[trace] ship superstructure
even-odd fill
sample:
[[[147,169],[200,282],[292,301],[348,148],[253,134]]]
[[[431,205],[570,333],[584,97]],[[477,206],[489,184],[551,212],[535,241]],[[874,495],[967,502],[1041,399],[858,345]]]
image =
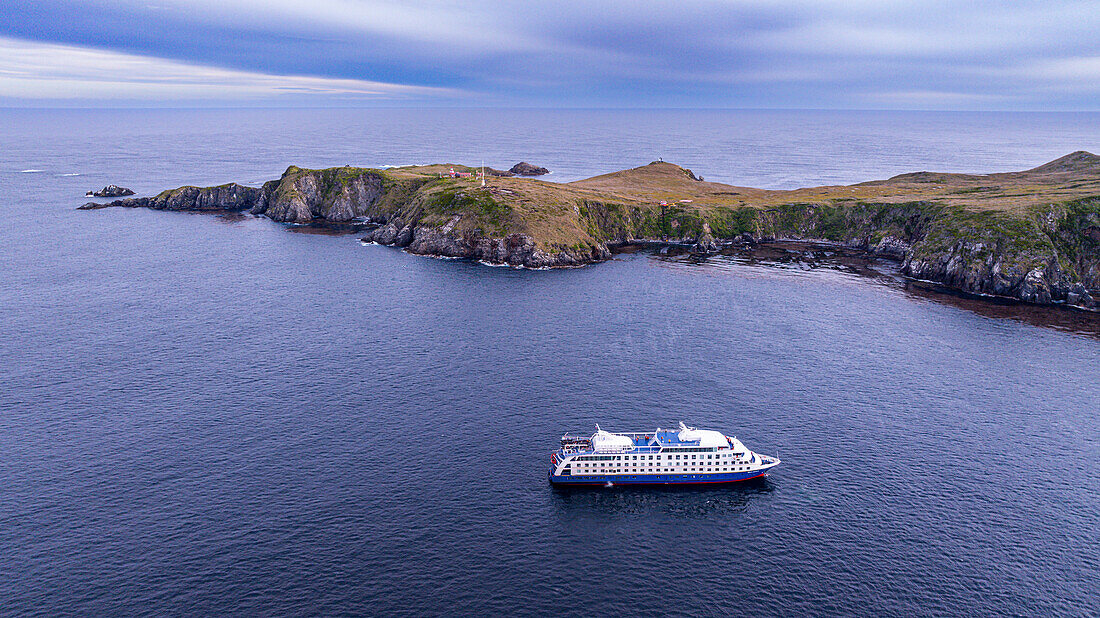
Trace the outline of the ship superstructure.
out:
[[[551,455],[550,483],[565,485],[648,484],[700,484],[737,482],[761,476],[781,462],[778,458],[752,452],[735,437],[727,436],[718,431],[688,427],[681,422],[678,429],[657,429],[651,432],[614,433],[603,430],[597,424],[595,433],[590,436],[566,434],[561,439],[561,447]]]

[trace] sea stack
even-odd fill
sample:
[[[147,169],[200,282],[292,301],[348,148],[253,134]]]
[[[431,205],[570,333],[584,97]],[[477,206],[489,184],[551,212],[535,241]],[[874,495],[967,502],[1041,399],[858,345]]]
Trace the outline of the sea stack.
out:
[[[548,174],[549,170],[545,168],[536,166],[526,162],[521,162],[514,165],[509,171],[514,174],[520,176],[538,176]]]
[[[90,191],[86,192],[85,197],[93,197],[110,198],[134,195],[134,191],[130,189],[112,184],[97,191]]]

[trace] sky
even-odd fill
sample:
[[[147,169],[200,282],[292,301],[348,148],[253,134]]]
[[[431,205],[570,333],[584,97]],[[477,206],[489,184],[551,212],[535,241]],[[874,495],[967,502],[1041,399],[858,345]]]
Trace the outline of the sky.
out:
[[[449,2],[405,0],[18,0],[0,5],[0,106],[41,107],[215,106],[564,107],[878,109],[1100,111],[1100,5],[1095,1],[933,2],[881,0],[679,0],[671,1]]]

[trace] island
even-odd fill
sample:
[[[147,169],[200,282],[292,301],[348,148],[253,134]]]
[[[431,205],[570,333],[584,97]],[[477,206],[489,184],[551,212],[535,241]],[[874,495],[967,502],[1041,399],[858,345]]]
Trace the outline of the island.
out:
[[[90,190],[85,193],[85,197],[108,197],[108,198],[129,196],[136,194],[133,190],[128,188],[110,184],[99,190]]]
[[[133,207],[184,211],[243,212],[293,224],[363,223],[365,241],[401,247],[414,254],[468,258],[491,263],[535,268],[576,267],[609,259],[616,248],[639,243],[679,242],[702,254],[719,250],[723,244],[795,240],[836,243],[898,260],[902,275],[932,282],[966,293],[1096,310],[1100,301],[1100,157],[1081,150],[1026,171],[988,174],[917,172],[846,186],[826,186],[787,190],[766,190],[704,181],[689,170],[663,161],[573,182],[559,183],[480,172],[478,167],[445,164],[378,169],[345,166],[325,169],[287,168],[281,177],[254,188],[234,183],[204,188],[189,186],[164,191],[155,196],[86,204],[80,208]]]

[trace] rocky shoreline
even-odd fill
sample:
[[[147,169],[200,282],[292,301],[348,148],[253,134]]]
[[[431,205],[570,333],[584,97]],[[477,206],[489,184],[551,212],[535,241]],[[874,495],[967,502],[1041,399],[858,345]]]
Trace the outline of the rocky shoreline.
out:
[[[936,283],[970,294],[1003,297],[1029,303],[1068,305],[1092,311],[1100,308],[1100,184],[1097,195],[1040,204],[1015,213],[970,208],[937,198],[897,202],[829,199],[826,203],[794,203],[759,206],[691,205],[644,202],[588,187],[605,177],[563,184],[495,177],[487,186],[478,186],[475,179],[449,177],[440,166],[382,170],[349,167],[309,170],[291,166],[281,177],[254,188],[233,183],[212,187],[181,187],[152,196],[86,204],[80,208],[137,207],[174,211],[239,212],[295,224],[354,224],[366,226],[363,241],[403,248],[412,254],[471,259],[488,263],[535,268],[576,267],[608,260],[616,248],[636,243],[672,242],[689,246],[691,251],[704,256],[731,245],[786,240],[830,242],[899,261],[902,275]],[[680,192],[702,187],[713,195],[739,195],[743,189],[705,182],[672,164],[656,163],[631,170],[629,180],[643,186],[660,181]],[[1100,158],[1074,153],[1072,163],[1076,171],[1083,160],[1100,180]],[[462,168],[469,176],[477,168]]]

